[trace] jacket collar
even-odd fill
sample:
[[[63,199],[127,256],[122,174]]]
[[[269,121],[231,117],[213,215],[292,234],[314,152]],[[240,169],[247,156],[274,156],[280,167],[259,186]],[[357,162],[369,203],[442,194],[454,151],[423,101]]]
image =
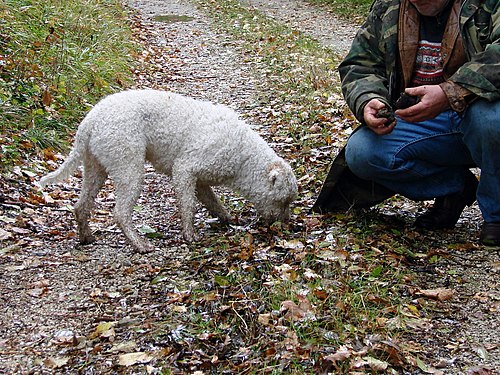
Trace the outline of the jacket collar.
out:
[[[418,47],[420,23],[420,16],[416,8],[407,0],[402,0],[400,4],[399,20],[398,25],[398,44],[403,88],[409,86],[413,71]],[[453,74],[460,64],[466,60],[459,28],[459,16],[461,4],[461,0],[452,0],[454,1],[443,37],[441,51],[443,59],[443,65],[444,73],[446,78]]]

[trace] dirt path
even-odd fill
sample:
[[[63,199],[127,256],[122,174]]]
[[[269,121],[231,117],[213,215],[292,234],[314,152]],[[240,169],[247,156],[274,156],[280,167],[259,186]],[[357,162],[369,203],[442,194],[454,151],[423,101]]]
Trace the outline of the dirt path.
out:
[[[129,346],[128,352],[138,350],[139,343],[132,333],[122,336],[119,331],[149,330],[145,322],[161,320],[161,306],[155,305],[155,288],[151,286],[151,279],[163,269],[173,281],[170,285],[161,284],[164,290],[183,290],[195,281],[185,277],[192,272],[184,261],[189,251],[185,245],[179,243],[179,223],[175,214],[172,193],[165,177],[149,173],[139,207],[148,208],[137,212],[135,220],[161,229],[163,233],[172,233],[168,241],[157,240],[156,244],[161,250],[152,255],[143,256],[134,253],[112,221],[113,198],[110,184],[98,200],[99,209],[93,225],[97,232],[98,242],[90,247],[77,247],[70,206],[75,202],[81,179],[73,178],[55,191],[59,198],[67,202],[68,207],[37,207],[29,202],[2,202],[1,218],[19,216],[16,244],[3,248],[0,261],[0,374],[27,374],[77,373],[80,366],[85,373],[94,374],[114,373],[121,349],[103,351],[88,338],[94,334],[99,338],[99,323],[113,321],[112,332],[108,331],[113,342],[116,335]],[[190,2],[177,0],[169,1],[158,0],[138,1],[131,0],[129,5],[140,12],[136,31],[145,46],[140,58],[147,64],[157,64],[157,71],[152,75],[137,74],[137,86],[173,90],[191,96],[226,104],[241,109],[254,107],[251,68],[242,63],[230,40],[212,30],[207,19]],[[155,21],[155,17],[169,14],[193,17],[191,22],[171,22]],[[29,178],[19,170],[15,170],[11,188],[29,183]],[[14,191],[5,192],[5,196],[17,196]],[[157,186],[166,187],[159,192]]]
[[[99,195],[99,208],[93,226],[99,231],[96,245],[76,247],[74,223],[69,206],[74,203],[80,180],[77,176],[54,190],[59,203],[45,206],[25,201],[2,202],[1,218],[17,217],[18,239],[0,253],[0,374],[75,374],[136,373],[118,364],[125,352],[161,352],[163,337],[171,343],[182,333],[182,327],[171,323],[165,328],[172,313],[164,298],[188,289],[198,282],[186,259],[193,256],[191,249],[179,242],[179,223],[173,208],[173,198],[166,178],[149,172],[145,190],[134,219],[170,234],[162,239],[151,239],[160,250],[151,255],[135,255],[113,223],[110,213],[113,197],[106,194]],[[129,5],[140,12],[135,31],[145,48],[139,58],[146,64],[157,66],[151,73],[137,72],[137,86],[165,89],[229,105],[251,119],[258,110],[255,70],[238,53],[238,44],[213,28],[207,18],[186,0],[129,0]],[[468,368],[491,369],[499,364],[498,357],[499,297],[499,252],[478,248],[457,250],[449,253],[449,262],[422,276],[422,284],[431,287],[446,285],[456,290],[458,298],[438,311],[429,311],[431,324],[423,335],[408,338],[425,348],[435,363],[442,361],[444,374],[461,374]],[[341,54],[346,52],[356,29],[303,1],[285,0],[277,1],[247,0],[256,9],[311,35]],[[29,182],[29,176],[17,169],[16,180],[10,186]],[[461,237],[476,229],[461,223],[455,236]],[[168,18],[157,18],[165,15],[186,16],[181,23]],[[168,279],[158,287],[151,280],[163,275]],[[477,208],[467,212],[468,219],[477,218]],[[443,246],[442,238],[435,238],[436,246]],[[150,373],[158,372],[151,361]],[[107,337],[106,346],[98,339]]]
[[[341,19],[322,8],[312,6],[305,1],[291,0],[274,1],[270,0],[245,0],[242,2],[248,4],[269,17],[286,24],[296,30],[306,33],[319,41],[325,46],[331,49],[342,56],[346,54],[350,48],[352,39],[357,30],[356,26]]]
[[[433,288],[447,286],[455,289],[457,297],[451,304],[435,315],[426,337],[416,338],[431,354],[435,363],[441,362],[447,374],[464,372],[467,364],[477,364],[478,371],[494,368],[500,363],[498,337],[487,327],[500,327],[500,320],[498,316],[500,289],[497,279],[500,272],[498,251],[480,248],[476,248],[472,253],[466,249],[450,252],[448,261],[433,270],[433,274],[422,273],[422,287]],[[193,16],[195,20],[189,23],[154,25],[159,34],[164,33],[170,35],[166,50],[173,50],[179,45],[185,46],[176,57],[179,62],[176,66],[182,67],[178,78],[167,83],[168,87],[195,96],[200,95],[212,100],[217,100],[235,107],[238,111],[251,117],[255,107],[252,101],[255,88],[251,73],[252,67],[240,61],[231,42],[217,34],[209,26],[209,21],[197,11],[179,0],[168,5],[161,1],[137,1],[132,2],[137,8],[146,10],[145,14],[172,14]],[[340,55],[346,54],[357,30],[356,26],[345,22],[328,12],[300,0],[242,0],[256,10],[311,36]],[[476,204],[465,212],[455,234],[450,236],[448,241],[476,235],[481,217]],[[390,205],[385,208],[389,213],[395,208]],[[410,210],[415,209],[415,203],[409,202]],[[444,246],[436,237],[436,246]],[[203,90],[198,92],[201,77]],[[458,363],[455,370],[448,368]]]
[[[137,0],[130,0],[129,5],[133,8],[139,10],[143,16],[143,24],[141,28],[147,33],[143,36],[151,49],[143,53],[143,57],[146,63],[155,64],[158,68],[156,76],[139,77],[138,86],[157,87],[174,91],[191,96],[224,104],[241,110],[252,106],[255,87],[254,82],[256,78],[251,73],[252,67],[243,62],[235,47],[235,42],[213,30],[210,26],[209,20],[189,2],[184,0],[174,0],[170,1],[154,0],[145,1]],[[187,22],[177,22],[167,17],[161,22],[161,16],[174,16],[189,17]]]

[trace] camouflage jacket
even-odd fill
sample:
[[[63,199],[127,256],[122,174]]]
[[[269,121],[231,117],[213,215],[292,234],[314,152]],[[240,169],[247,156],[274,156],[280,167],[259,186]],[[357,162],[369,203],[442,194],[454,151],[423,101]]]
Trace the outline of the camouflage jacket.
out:
[[[410,82],[416,55],[419,31],[419,16],[414,6],[407,0],[376,0],[372,6],[369,16],[356,35],[349,53],[339,67],[345,100],[359,121],[363,122],[363,107],[369,100],[376,98],[388,104],[392,103]],[[450,102],[451,108],[464,110],[465,96],[478,96],[491,101],[500,99],[500,0],[455,0],[445,32],[442,43],[443,70],[446,81],[442,87]]]

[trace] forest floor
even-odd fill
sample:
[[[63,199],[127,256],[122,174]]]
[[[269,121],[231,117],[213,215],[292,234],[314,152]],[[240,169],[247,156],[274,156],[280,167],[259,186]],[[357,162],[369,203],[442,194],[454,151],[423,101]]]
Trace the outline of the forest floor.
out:
[[[195,220],[205,239],[191,246],[182,243],[174,196],[167,179],[148,168],[144,190],[133,218],[158,249],[150,254],[135,254],[112,220],[113,192],[111,181],[100,195],[92,226],[99,240],[90,246],[78,246],[71,208],[77,200],[81,176],[76,176],[40,195],[33,183],[45,170],[32,171],[18,166],[0,181],[0,374],[291,373],[496,374],[500,365],[499,348],[500,266],[498,249],[486,248],[476,243],[481,219],[477,204],[465,210],[455,230],[419,233],[411,226],[415,217],[429,202],[414,203],[398,197],[360,216],[320,217],[309,212],[331,159],[350,132],[338,111],[331,130],[339,139],[317,150],[300,148],[301,139],[293,140],[272,131],[276,119],[286,117],[287,106],[270,100],[272,90],[263,96],[263,79],[270,80],[267,63],[249,56],[241,41],[229,34],[200,7],[186,0],[129,0],[132,24],[141,48],[135,86],[163,89],[231,106],[248,121],[295,167],[300,186],[300,198],[294,204],[291,227],[256,228],[253,210],[240,198],[222,189],[225,202],[237,212],[239,224],[224,229],[202,211]],[[330,12],[299,0],[248,0],[240,2],[253,12],[316,40],[339,58],[346,53],[357,27]],[[402,277],[394,284],[394,270],[389,279],[383,278],[395,266]],[[353,317],[356,300],[365,316]]]

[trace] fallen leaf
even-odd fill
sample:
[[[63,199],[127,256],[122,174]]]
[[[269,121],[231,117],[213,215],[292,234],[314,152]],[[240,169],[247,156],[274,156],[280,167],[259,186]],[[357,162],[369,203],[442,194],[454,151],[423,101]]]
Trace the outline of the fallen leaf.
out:
[[[305,247],[303,243],[299,240],[293,239],[295,240],[284,240],[279,243],[280,246],[285,249],[292,250],[300,250],[304,248]]]
[[[436,288],[438,289],[433,289],[421,290],[417,293],[427,298],[435,299],[441,301],[445,301],[451,299],[454,295],[455,291],[451,289],[443,288]]]
[[[66,345],[70,346],[77,345],[78,341],[76,336],[74,332],[70,330],[61,330],[57,332],[56,332],[52,341],[55,345]]]
[[[290,281],[294,281],[296,280],[298,276],[296,270],[290,266],[290,265],[286,263],[279,266],[275,266],[275,270],[279,272],[282,279],[285,280]]]
[[[375,358],[368,356],[363,358],[371,369],[375,371],[384,371],[388,368],[389,364],[387,362],[379,360]]]
[[[215,283],[220,286],[222,287],[226,287],[231,285],[231,282],[228,277],[221,275],[215,275],[214,278]]]
[[[64,366],[69,362],[70,358],[71,357],[50,357],[44,361],[45,366],[49,367],[50,368],[59,368]]]
[[[318,288],[314,290],[313,293],[315,297],[322,301],[324,301],[329,297],[329,293],[322,289]]]
[[[4,255],[15,252],[20,250],[21,248],[18,244],[15,244],[8,246],[4,248],[0,249],[0,255]]]
[[[301,301],[299,305],[294,302],[290,300],[285,300],[287,301],[283,301],[281,306],[280,311],[285,313],[285,318],[292,321],[307,320],[314,320],[315,318],[312,308],[311,304],[307,301]]]
[[[291,351],[296,349],[300,347],[300,345],[298,337],[296,333],[297,332],[291,331],[293,330],[288,330],[286,336],[286,337],[283,342],[284,343],[287,350]]]
[[[187,311],[187,307],[183,305],[176,305],[172,306],[171,310],[178,313],[186,313]]]
[[[53,99],[48,87],[46,87],[43,92],[42,95],[42,102],[44,105],[45,106],[50,106],[52,103]]]
[[[121,342],[114,345],[113,346],[109,351],[112,352],[121,352],[128,353],[133,351],[136,350],[137,345],[135,341],[124,341],[126,342]]]
[[[12,233],[1,228],[0,229],[0,240],[5,240],[13,237]]]
[[[41,288],[35,288],[28,290],[28,294],[33,297],[42,297],[48,294],[49,289],[47,287],[43,287]]]
[[[145,352],[133,352],[135,353],[130,353],[119,355],[118,359],[119,361],[119,365],[128,367],[133,365],[149,363],[154,357],[150,354]]]
[[[473,366],[467,370],[467,375],[492,375],[495,373],[493,368],[489,367],[481,366]]]
[[[472,346],[472,349],[477,353],[480,358],[484,360],[488,358],[489,355],[487,350],[484,346],[480,345],[476,346]]]
[[[114,326],[116,325],[116,322],[103,322],[96,327],[95,331],[91,333],[89,337],[90,339],[94,339],[98,337],[111,338],[115,336]]]
[[[271,314],[267,313],[268,314],[259,314],[258,318],[258,322],[261,324],[268,326],[270,321],[271,317]]]
[[[321,277],[321,276],[309,268],[306,268],[304,271],[304,277],[309,280],[318,279],[322,278]]]
[[[343,361],[351,357],[352,353],[352,351],[345,346],[341,346],[336,352],[325,357],[325,360],[333,362],[342,361]]]
[[[145,224],[139,227],[138,226],[138,231],[144,234],[146,237],[151,238],[162,238],[163,236],[163,234],[159,232],[155,231],[157,230]]]
[[[330,261],[337,261],[342,264],[348,259],[349,255],[347,251],[343,250],[338,250],[334,251],[330,250],[325,250],[315,255],[319,258],[323,260]]]

